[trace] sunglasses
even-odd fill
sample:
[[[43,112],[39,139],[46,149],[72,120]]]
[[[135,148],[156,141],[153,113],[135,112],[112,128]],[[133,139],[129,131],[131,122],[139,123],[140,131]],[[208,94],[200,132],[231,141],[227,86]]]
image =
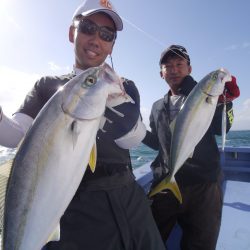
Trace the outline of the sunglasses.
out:
[[[99,26],[95,23],[88,19],[83,19],[81,20],[80,20],[77,27],[80,32],[87,35],[94,35],[98,30],[98,34],[100,38],[100,39],[106,42],[113,42],[116,38],[116,31],[110,27],[104,26]]]

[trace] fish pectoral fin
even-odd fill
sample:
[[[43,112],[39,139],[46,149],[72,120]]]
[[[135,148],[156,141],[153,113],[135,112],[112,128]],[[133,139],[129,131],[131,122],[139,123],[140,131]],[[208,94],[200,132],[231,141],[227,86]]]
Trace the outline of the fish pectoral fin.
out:
[[[97,150],[96,143],[95,143],[92,148],[90,155],[89,162],[89,166],[92,172],[96,171],[95,170],[96,164],[97,154]]]
[[[51,241],[59,241],[60,239],[60,224],[58,223],[54,231],[52,232],[47,241],[47,243]]]
[[[162,181],[154,188],[150,191],[149,196],[150,197],[151,197],[156,194],[162,191],[163,190],[167,189],[171,191],[180,203],[182,204],[182,196],[178,185],[174,178],[173,179],[172,181],[169,181],[170,177],[166,178]]]
[[[73,147],[74,149],[75,147],[76,146],[79,134],[80,133],[78,128],[78,124],[76,120],[74,120],[71,125],[70,127],[72,135],[72,139]]]
[[[213,96],[208,96],[207,95],[206,102],[211,105],[215,105],[217,101],[217,99]]]

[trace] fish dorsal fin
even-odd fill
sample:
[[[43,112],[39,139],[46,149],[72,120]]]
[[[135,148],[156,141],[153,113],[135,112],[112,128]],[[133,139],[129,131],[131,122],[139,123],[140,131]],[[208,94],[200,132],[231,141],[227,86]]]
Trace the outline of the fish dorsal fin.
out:
[[[97,150],[96,143],[95,143],[92,148],[90,155],[89,162],[89,166],[92,172],[96,171],[95,170],[96,164],[97,154]]]
[[[52,241],[59,241],[60,239],[60,224],[58,223],[55,229],[51,234],[48,239],[47,242]]]

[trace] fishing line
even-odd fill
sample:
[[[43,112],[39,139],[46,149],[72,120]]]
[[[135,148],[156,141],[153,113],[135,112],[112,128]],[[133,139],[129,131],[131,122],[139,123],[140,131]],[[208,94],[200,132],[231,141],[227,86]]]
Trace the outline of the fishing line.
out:
[[[134,24],[128,20],[121,16],[121,17],[123,20],[124,21],[130,25],[134,28],[142,33],[155,42],[159,45],[163,46],[164,47],[166,46],[160,41],[145,31]]]
[[[124,21],[140,32],[142,33],[149,38],[155,42],[159,45],[162,45],[160,46],[165,47],[165,44],[164,44],[153,36],[136,25],[132,23],[132,22],[125,18],[121,16],[122,20]],[[171,51],[180,57],[181,57],[186,60],[188,59],[183,56],[177,53],[172,49],[170,49]]]

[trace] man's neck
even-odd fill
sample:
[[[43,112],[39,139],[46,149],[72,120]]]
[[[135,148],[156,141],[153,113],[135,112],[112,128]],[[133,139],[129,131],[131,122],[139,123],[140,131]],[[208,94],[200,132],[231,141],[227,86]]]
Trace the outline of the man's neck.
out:
[[[75,75],[79,75],[82,71],[83,73],[83,70],[79,68],[77,68],[74,64],[73,68],[73,72]]]
[[[171,87],[170,91],[170,95],[179,95],[179,91],[175,89],[172,89]]]

